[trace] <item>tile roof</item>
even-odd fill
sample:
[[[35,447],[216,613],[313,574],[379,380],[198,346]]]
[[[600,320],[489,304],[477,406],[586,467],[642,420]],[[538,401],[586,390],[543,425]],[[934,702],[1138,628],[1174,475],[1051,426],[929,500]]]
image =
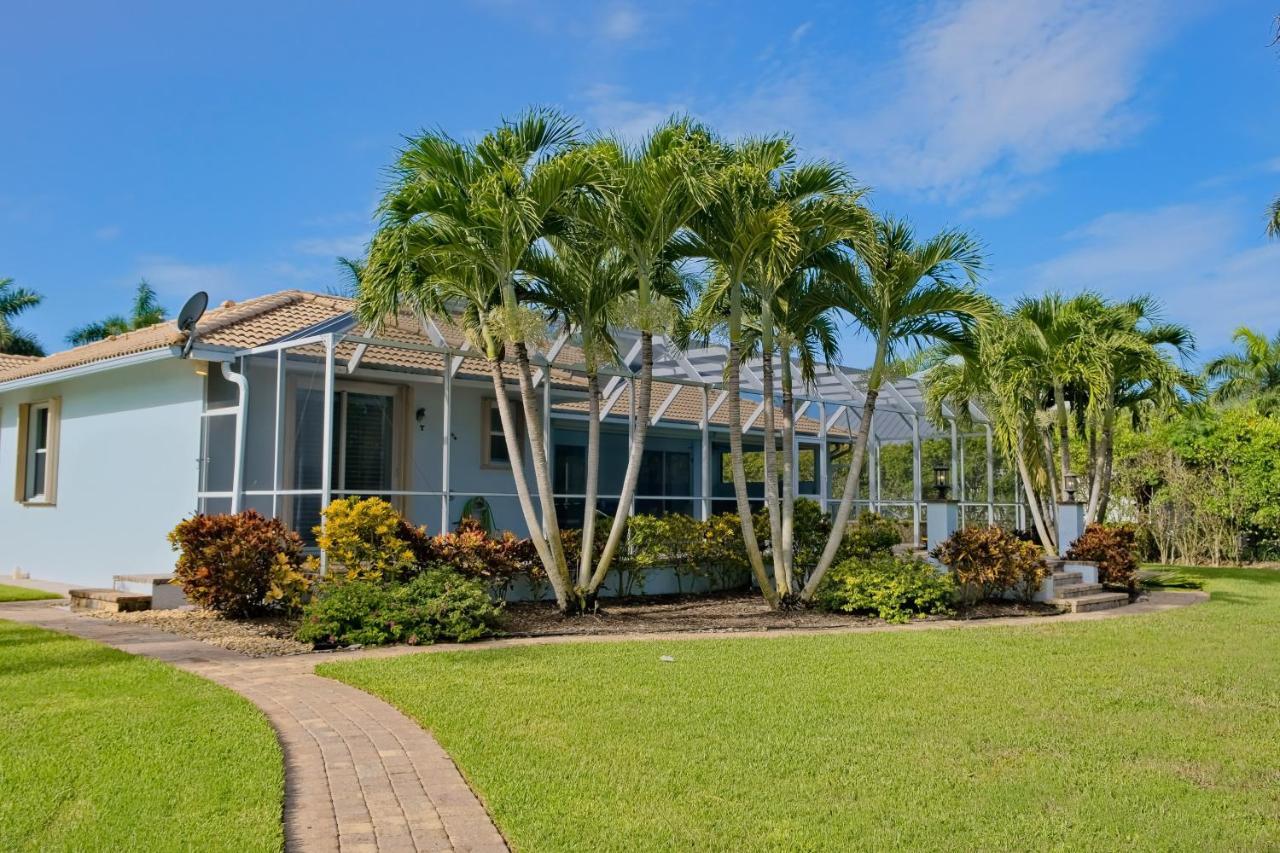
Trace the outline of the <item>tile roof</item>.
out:
[[[39,357],[0,353],[0,373],[39,360]]]

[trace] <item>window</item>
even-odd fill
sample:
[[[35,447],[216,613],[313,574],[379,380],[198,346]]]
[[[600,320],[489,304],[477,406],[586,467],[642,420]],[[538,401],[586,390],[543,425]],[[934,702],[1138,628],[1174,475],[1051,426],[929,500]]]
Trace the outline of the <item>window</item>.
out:
[[[494,398],[483,398],[482,403],[482,465],[488,467],[510,467],[511,461],[506,442],[506,438],[501,419],[500,410]],[[519,440],[523,439],[523,423],[518,404],[513,402],[511,406],[512,412],[516,419]]]
[[[55,502],[57,466],[57,447],[60,400],[55,399],[47,401],[22,405],[19,410],[19,428],[18,459],[15,498],[21,503],[50,505]]]

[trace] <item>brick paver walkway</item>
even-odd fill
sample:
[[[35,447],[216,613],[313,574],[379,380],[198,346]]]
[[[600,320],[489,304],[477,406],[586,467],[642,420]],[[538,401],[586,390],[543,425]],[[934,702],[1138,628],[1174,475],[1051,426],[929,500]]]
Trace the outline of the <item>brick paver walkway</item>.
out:
[[[259,659],[144,627],[76,616],[47,602],[0,605],[0,617],[98,641],[132,653],[160,659],[237,691],[260,707],[275,727],[284,752],[286,781],[285,824],[288,851],[504,851],[508,848],[483,807],[443,749],[419,725],[376,697],[310,672],[316,660]]]

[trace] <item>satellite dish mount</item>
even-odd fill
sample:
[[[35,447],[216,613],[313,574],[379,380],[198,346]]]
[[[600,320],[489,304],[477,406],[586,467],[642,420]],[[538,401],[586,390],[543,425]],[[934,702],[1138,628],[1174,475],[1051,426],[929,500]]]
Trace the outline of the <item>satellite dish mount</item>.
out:
[[[197,334],[196,324],[206,311],[208,303],[208,294],[203,291],[198,291],[187,300],[177,317],[177,327],[179,331],[184,332],[187,336],[183,346],[182,358],[188,358],[196,340]]]

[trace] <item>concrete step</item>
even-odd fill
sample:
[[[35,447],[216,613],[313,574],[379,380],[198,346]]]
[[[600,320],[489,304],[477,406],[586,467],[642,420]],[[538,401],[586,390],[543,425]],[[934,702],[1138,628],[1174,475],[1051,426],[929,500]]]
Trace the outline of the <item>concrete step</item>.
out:
[[[1129,594],[1120,592],[1104,592],[1070,598],[1055,598],[1054,603],[1071,612],[1078,613],[1109,609],[1123,606],[1129,603]]]
[[[1083,575],[1078,572],[1066,572],[1058,571],[1052,575],[1055,587],[1076,585],[1083,582]]]
[[[1104,591],[1103,585],[1098,583],[1087,583],[1059,584],[1055,579],[1054,588],[1054,593],[1057,598],[1077,598],[1089,595],[1100,593]]]
[[[71,610],[105,610],[119,612],[147,610],[151,608],[151,596],[118,591],[113,589],[88,588],[90,589],[73,589],[68,592]]]
[[[151,609],[156,610],[176,609],[189,605],[180,583],[176,581],[174,574],[134,574],[113,576],[113,586],[116,591],[139,595],[149,595],[151,599]]]

